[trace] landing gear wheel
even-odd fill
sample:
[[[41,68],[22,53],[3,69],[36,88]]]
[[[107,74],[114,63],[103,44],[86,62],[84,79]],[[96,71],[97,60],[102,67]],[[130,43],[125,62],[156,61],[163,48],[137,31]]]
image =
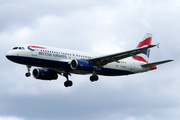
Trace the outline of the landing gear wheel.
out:
[[[65,88],[66,87],[71,87],[73,84],[74,83],[70,80],[66,81],[64,83]]]
[[[31,73],[26,73],[25,75],[26,77],[30,77],[31,75]]]
[[[93,82],[94,82],[94,77],[92,76],[90,76],[90,81]]]
[[[90,81],[93,82],[98,80],[98,76],[97,75],[93,75],[91,76],[90,77]]]

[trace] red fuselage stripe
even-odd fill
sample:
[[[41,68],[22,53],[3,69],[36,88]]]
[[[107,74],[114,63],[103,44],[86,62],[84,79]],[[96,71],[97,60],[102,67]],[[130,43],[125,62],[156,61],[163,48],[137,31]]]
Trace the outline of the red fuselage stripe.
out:
[[[35,48],[46,49],[45,47],[35,46],[28,46],[28,49],[30,47],[31,48]]]
[[[148,63],[144,58],[140,56],[135,56],[137,57],[131,57],[135,60],[144,62],[148,64]]]

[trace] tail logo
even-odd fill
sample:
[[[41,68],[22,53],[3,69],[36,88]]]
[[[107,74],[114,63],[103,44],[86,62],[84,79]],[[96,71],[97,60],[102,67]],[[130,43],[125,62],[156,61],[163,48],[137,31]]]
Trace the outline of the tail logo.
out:
[[[148,64],[148,61],[150,53],[150,49],[146,49],[142,51],[141,52],[141,53],[135,57],[131,57],[135,60],[144,62]],[[140,48],[147,45],[151,45],[152,36],[149,36],[149,34],[146,34],[143,38],[141,42],[140,41],[136,48]]]
[[[151,41],[152,37],[149,37],[144,40],[140,42],[139,43],[137,47],[135,48],[139,48],[145,45],[151,45]]]

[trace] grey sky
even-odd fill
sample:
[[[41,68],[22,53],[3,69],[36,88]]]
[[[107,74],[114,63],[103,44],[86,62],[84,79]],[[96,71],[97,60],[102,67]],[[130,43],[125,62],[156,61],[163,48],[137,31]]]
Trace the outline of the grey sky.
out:
[[[0,75],[0,120],[73,120],[125,120],[175,120],[180,119],[180,81],[179,76],[180,66],[179,57],[180,49],[179,45],[180,31],[180,0],[168,0],[162,1],[144,0],[115,0],[111,1],[97,0],[43,0],[33,0],[29,1],[19,0],[8,0],[4,1],[0,0],[0,38],[1,44]],[[28,78],[24,75],[27,71],[25,66],[16,64],[9,61],[5,58],[5,54],[15,46],[21,44],[37,44],[77,50],[88,52],[106,54],[115,53],[135,48],[143,36],[147,32],[153,33],[153,44],[161,43],[159,49],[155,48],[151,49],[150,62],[154,62],[162,60],[171,59],[176,61],[159,66],[157,70],[149,72],[127,76],[109,77],[99,76],[100,78],[98,82],[91,83],[88,76],[73,75],[69,78],[74,82],[74,86],[70,88],[65,88],[63,84],[66,78],[59,76],[58,81],[45,81],[37,80],[32,77]]]

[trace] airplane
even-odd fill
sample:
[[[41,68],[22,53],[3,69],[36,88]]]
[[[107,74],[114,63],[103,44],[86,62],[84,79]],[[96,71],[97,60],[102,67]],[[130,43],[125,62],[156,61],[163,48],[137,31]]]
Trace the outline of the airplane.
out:
[[[24,75],[27,77],[31,76],[31,66],[40,67],[33,69],[32,73],[35,79],[46,80],[57,80],[59,75],[65,76],[66,80],[64,83],[64,87],[70,87],[74,84],[68,77],[72,74],[77,74],[84,75],[91,74],[90,79],[91,82],[97,81],[99,79],[98,75],[111,76],[116,76],[129,75],[138,73],[145,72],[157,69],[156,66],[162,64],[173,61],[174,60],[166,60],[158,62],[150,63],[149,64],[150,48],[157,46],[157,48],[159,44],[155,45],[151,45],[152,37],[152,33],[146,33],[135,49],[108,55],[100,55],[94,54],[78,51],[59,48],[55,48],[46,46],[36,45],[22,45],[14,47],[13,49],[6,54],[7,59],[16,63],[22,64],[27,66],[28,72]]]

